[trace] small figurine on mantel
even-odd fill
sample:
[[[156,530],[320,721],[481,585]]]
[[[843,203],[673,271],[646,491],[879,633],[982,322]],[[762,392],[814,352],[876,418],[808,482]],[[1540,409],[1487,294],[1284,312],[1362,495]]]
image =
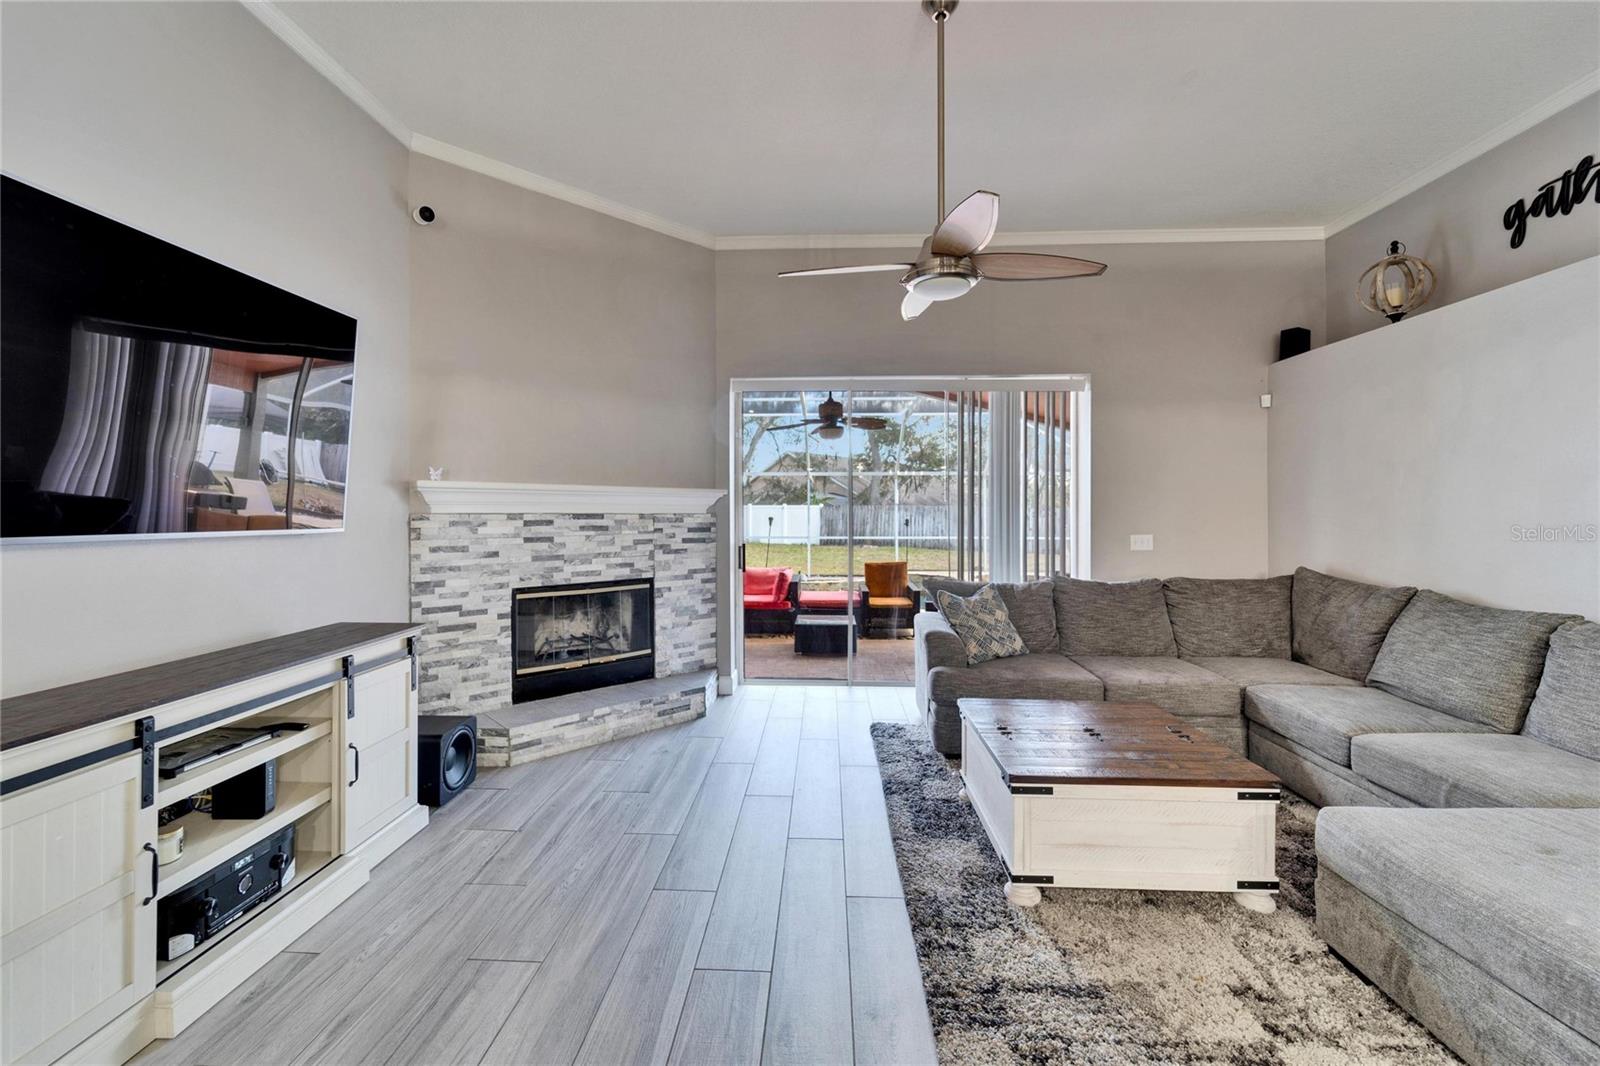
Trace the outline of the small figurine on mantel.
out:
[[[440,481],[444,479],[445,467],[439,467],[429,466],[428,469],[429,480],[434,481]]]

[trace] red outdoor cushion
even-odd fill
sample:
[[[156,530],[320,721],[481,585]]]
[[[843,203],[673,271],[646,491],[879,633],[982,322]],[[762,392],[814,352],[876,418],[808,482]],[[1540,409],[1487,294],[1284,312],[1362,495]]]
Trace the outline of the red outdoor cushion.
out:
[[[744,608],[748,610],[760,610],[783,611],[791,609],[792,605],[786,598],[770,597],[771,596],[755,597],[746,596],[744,600]]]
[[[809,591],[801,590],[800,595],[800,604],[802,608],[825,609],[844,609],[848,602],[847,598],[850,594],[846,590],[828,591]],[[859,589],[854,595],[854,603],[860,603],[860,594]]]
[[[749,567],[744,570],[743,586],[745,606],[763,606],[765,601],[786,601],[793,573],[786,568]],[[772,603],[773,607],[782,606],[782,603]]]

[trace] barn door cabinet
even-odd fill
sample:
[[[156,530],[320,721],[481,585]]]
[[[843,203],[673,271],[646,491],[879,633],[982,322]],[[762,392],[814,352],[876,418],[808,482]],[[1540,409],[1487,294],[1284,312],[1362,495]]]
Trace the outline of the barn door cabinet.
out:
[[[427,809],[416,803],[416,625],[357,623],[334,625],[4,701],[0,714],[0,1063],[123,1062],[152,1039],[175,1035],[366,882],[371,868],[427,823]],[[290,825],[294,826],[294,877],[287,887],[192,950],[170,961],[157,961],[157,913],[162,900]],[[157,864],[158,812],[270,760],[277,768],[276,805],[261,819],[219,820],[200,810],[183,815],[186,848],[174,862]],[[211,730],[270,722],[300,726],[170,779],[157,772],[163,747]]]

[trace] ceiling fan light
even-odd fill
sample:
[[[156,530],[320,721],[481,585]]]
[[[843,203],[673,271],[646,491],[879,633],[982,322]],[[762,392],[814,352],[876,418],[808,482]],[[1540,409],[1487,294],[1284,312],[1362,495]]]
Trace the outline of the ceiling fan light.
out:
[[[820,426],[814,431],[814,435],[820,439],[829,440],[835,440],[844,436],[845,428],[841,425],[834,424]]]
[[[958,274],[938,274],[919,278],[911,283],[911,290],[924,299],[932,301],[942,301],[954,299],[967,293],[976,282],[976,278]]]

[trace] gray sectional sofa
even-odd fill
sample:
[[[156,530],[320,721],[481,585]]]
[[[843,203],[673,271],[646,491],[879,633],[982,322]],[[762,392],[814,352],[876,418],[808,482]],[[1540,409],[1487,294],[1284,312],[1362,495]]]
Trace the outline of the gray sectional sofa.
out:
[[[958,700],[967,696],[1148,701],[1164,707],[1276,773],[1286,786],[1319,806],[1317,923],[1329,945],[1470,1063],[1600,1063],[1600,625],[1574,616],[1485,608],[1425,590],[1364,585],[1301,568],[1292,577],[1231,581],[1178,579],[1107,584],[1065,579],[999,588],[1030,654],[969,666],[960,640],[938,614],[924,613],[916,621],[918,697],[939,751],[959,754]],[[928,580],[929,591],[971,592],[977,585]]]

